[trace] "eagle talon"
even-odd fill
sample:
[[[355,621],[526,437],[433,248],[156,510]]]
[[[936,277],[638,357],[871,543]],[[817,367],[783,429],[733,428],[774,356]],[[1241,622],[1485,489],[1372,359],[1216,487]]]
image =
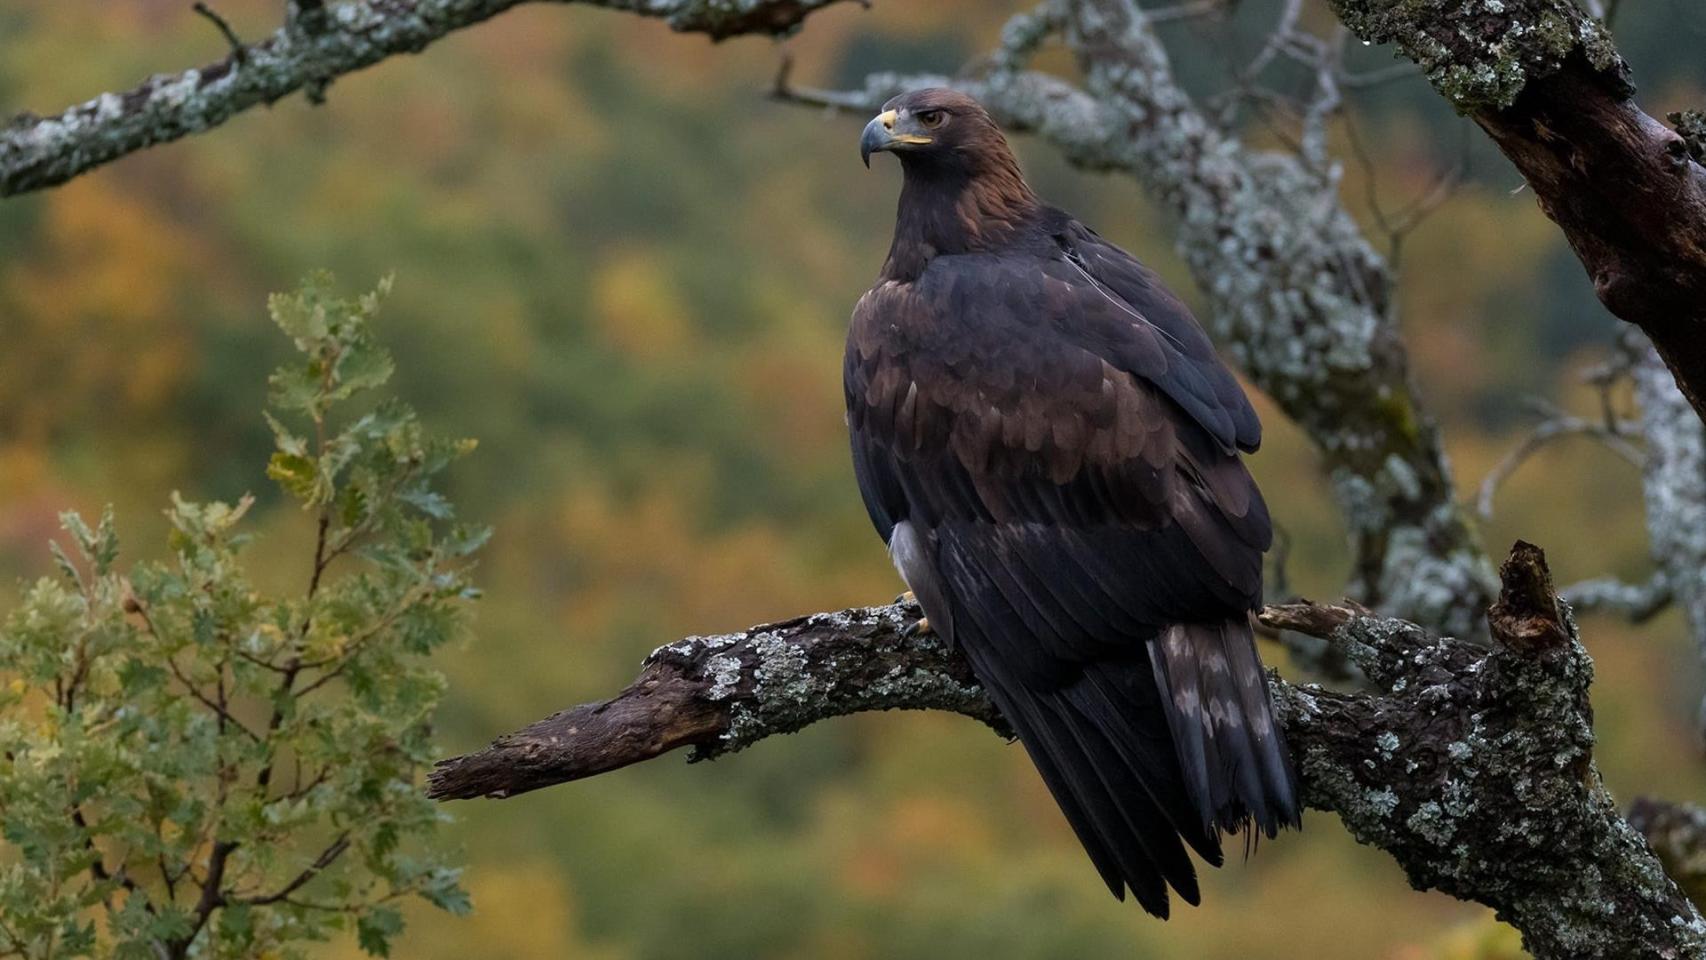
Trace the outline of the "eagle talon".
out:
[[[906,605],[910,606],[917,605],[916,597],[913,591],[908,590],[896,596],[892,603],[895,605]]]
[[[928,635],[933,635],[934,631],[927,617],[922,617],[903,631],[903,637],[912,638]]]

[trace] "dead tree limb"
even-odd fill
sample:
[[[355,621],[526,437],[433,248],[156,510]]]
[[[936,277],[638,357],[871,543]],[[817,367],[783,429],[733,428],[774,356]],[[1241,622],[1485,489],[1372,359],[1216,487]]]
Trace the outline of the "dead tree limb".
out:
[[[1592,760],[1592,715],[1588,694],[1593,668],[1566,607],[1557,600],[1540,550],[1519,542],[1501,570],[1502,593],[1488,615],[1490,644],[1438,638],[1415,624],[1374,616],[1354,606],[1294,604],[1264,610],[1266,625],[1321,636],[1360,668],[1378,692],[1355,695],[1272,680],[1278,712],[1298,761],[1308,806],[1338,815],[1358,840],[1390,853],[1416,885],[1489,905],[1523,933],[1526,946],[1539,960],[1647,957],[1706,958],[1706,924],[1664,871],[1643,838],[1619,813]],[[934,637],[907,634],[917,609],[892,606],[813,615],[728,635],[687,638],[648,656],[638,680],[611,700],[571,708],[497,740],[483,750],[437,764],[427,787],[436,798],[504,797],[597,774],[689,746],[695,759],[712,758],[830,717],[868,710],[939,709],[971,716],[1000,732],[1006,729],[959,654]]]
[[[693,747],[693,759],[707,759],[740,749],[771,735],[794,732],[817,720],[872,709],[938,709],[970,716],[1011,736],[964,659],[934,636],[907,633],[920,614],[916,606],[896,605],[819,614],[755,627],[738,634],[687,638],[652,651],[636,681],[612,699],[568,709],[501,738],[483,751],[439,763],[432,773],[429,791],[435,798],[505,797],[606,772],[683,747]]]
[[[127,91],[105,93],[52,117],[21,114],[0,130],[0,197],[53,186],[125,155],[216,127],[236,114],[306,88],[312,97],[333,80],[399,54],[417,53],[439,39],[531,0],[355,0],[330,7],[297,3],[285,23],[268,37],[252,44],[239,44],[227,26],[222,30],[235,46],[227,57],[198,69],[156,75]],[[552,0],[619,10],[664,20],[677,31],[702,33],[716,41],[743,34],[782,35],[797,27],[808,14],[841,0]]]

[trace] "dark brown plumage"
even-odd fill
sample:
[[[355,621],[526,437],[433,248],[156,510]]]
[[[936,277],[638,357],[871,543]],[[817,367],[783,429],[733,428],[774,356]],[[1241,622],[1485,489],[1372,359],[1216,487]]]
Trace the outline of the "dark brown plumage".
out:
[[[934,629],[961,648],[1020,738],[1106,883],[1122,899],[1126,888],[1152,914],[1168,914],[1168,885],[1193,904],[1199,892],[1185,845],[1218,866],[1221,832],[1257,827],[1270,836],[1300,819],[1294,772],[1271,709],[1247,616],[1261,598],[1262,555],[1272,540],[1266,505],[1238,454],[1258,447],[1261,427],[1240,387],[1183,304],[1141,263],[1031,192],[999,129],[977,103],[953,91],[932,89],[899,96],[864,130],[861,152],[894,151],[905,170],[894,240],[878,282],[854,308],[844,370],[854,468],[870,516]]]

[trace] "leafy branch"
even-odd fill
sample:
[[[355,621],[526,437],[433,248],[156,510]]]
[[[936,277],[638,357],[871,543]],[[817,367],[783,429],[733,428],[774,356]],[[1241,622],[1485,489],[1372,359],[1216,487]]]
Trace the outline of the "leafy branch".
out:
[[[432,753],[428,723],[445,683],[429,665],[430,653],[460,632],[462,612],[478,594],[467,575],[488,531],[459,524],[435,482],[473,443],[431,437],[408,407],[391,398],[367,400],[388,382],[394,366],[373,332],[389,283],[353,301],[335,297],[330,277],[317,274],[294,293],[272,297],[269,311],[300,354],[274,374],[267,418],[276,442],[266,473],[312,517],[315,542],[307,585],[298,596],[267,596],[249,583],[244,564],[255,498],[203,503],[173,495],[166,557],[118,569],[119,540],[110,510],[93,529],[75,513],[63,516],[67,543],[53,545],[59,576],[37,580],[0,627],[0,850],[0,954],[23,957],[209,957],[300,956],[298,945],[348,928],[369,954],[384,955],[403,922],[394,902],[415,895],[454,912],[468,909],[455,872],[429,842],[441,817],[414,786]]]

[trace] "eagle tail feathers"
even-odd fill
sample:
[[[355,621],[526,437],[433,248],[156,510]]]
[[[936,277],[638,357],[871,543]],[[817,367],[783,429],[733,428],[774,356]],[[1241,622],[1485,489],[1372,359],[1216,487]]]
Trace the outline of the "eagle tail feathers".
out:
[[[1218,840],[1200,821],[1179,774],[1154,673],[1141,650],[1131,657],[1088,664],[1082,676],[1064,686],[1042,690],[1016,681],[962,623],[959,639],[999,709],[1012,725],[1061,810],[1112,892],[1123,900],[1126,888],[1146,911],[1164,919],[1169,914],[1168,886],[1190,905],[1200,903],[1199,885],[1186,843],[1213,866],[1223,862]]]
[[[1266,675],[1258,658],[1248,619],[1215,624],[1177,624],[1166,629],[1149,645],[1155,680],[1164,692],[1167,720],[1190,794],[1204,825],[1218,832],[1235,833],[1254,827],[1271,839],[1283,827],[1299,827],[1302,815],[1296,776],[1280,728],[1274,720]]]

